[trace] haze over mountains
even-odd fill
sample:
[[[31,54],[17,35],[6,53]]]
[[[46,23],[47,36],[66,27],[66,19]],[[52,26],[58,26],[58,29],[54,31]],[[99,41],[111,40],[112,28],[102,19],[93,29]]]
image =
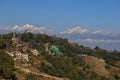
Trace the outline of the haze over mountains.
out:
[[[99,46],[106,49],[111,50],[115,50],[113,49],[120,50],[119,46],[120,47],[119,43],[120,45],[120,33],[115,33],[102,30],[91,31],[85,28],[81,28],[80,26],[76,26],[67,30],[63,31],[60,31],[58,32],[53,29],[49,29],[45,27],[30,25],[31,24],[26,24],[22,26],[15,25],[17,26],[7,27],[0,27],[0,33],[18,32],[25,32],[23,31],[28,30],[33,33],[43,33],[51,35],[56,35],[62,37],[67,38],[71,41],[77,42],[78,43],[82,45],[88,46],[92,48],[93,48],[98,45]]]

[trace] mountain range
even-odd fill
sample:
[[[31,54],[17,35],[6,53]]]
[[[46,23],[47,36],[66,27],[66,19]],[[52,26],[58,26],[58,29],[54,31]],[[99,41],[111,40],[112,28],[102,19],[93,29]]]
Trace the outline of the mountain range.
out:
[[[76,26],[72,28],[68,29],[64,31],[56,31],[52,29],[49,29],[45,27],[37,26],[37,27],[33,25],[27,24],[26,24],[22,26],[15,25],[17,26],[9,27],[1,27],[0,29],[0,33],[4,33],[13,32],[11,31],[16,32],[25,32],[23,31],[28,30],[33,33],[44,33],[50,35],[56,35],[64,38],[68,38],[71,41],[76,42],[80,44],[88,46],[92,48],[96,47],[94,46],[99,46],[109,50],[120,50],[119,46],[120,42],[120,33],[111,32],[102,30],[91,31],[85,28],[81,28],[80,26]]]

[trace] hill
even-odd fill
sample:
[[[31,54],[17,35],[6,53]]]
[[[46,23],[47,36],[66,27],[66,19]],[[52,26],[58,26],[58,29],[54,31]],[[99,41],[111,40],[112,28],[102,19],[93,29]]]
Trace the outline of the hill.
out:
[[[54,35],[52,36],[44,34],[35,34],[28,32],[24,32],[26,33],[17,33],[1,34],[0,37],[0,53],[0,78],[6,79],[19,80],[120,80],[120,52],[116,51],[108,51],[97,46],[93,49],[77,44],[79,43],[70,42],[65,38],[59,38]],[[11,70],[12,75],[7,72],[7,70]],[[11,66],[9,67],[2,68],[6,65]],[[3,57],[6,62],[3,63]]]

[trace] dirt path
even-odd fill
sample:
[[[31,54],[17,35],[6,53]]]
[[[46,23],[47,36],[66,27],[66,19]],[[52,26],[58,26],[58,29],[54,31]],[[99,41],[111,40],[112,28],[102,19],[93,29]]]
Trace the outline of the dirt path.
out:
[[[40,73],[34,72],[30,70],[19,66],[15,66],[15,68],[17,68],[27,73],[31,73],[36,75],[46,77],[47,78],[51,78],[57,80],[64,80],[64,79],[52,76],[42,73]]]

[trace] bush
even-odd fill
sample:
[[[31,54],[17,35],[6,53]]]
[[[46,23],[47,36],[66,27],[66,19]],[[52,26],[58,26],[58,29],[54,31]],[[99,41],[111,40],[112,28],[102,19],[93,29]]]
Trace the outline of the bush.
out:
[[[15,77],[14,72],[14,62],[12,58],[13,57],[10,57],[7,53],[6,54],[4,50],[0,50],[0,74],[4,76],[4,78],[11,79],[13,78],[14,75]]]
[[[27,75],[25,80],[37,80],[37,77],[34,75],[30,73],[28,74]]]
[[[49,74],[54,76],[61,77],[67,77],[71,79],[72,80],[85,80],[85,75],[83,71],[77,70],[75,66],[72,62],[72,59],[68,57],[60,56],[55,55],[57,56],[52,56],[48,55],[50,56],[46,56],[47,61],[52,65],[47,64],[43,62],[41,62],[39,69],[41,71]]]

